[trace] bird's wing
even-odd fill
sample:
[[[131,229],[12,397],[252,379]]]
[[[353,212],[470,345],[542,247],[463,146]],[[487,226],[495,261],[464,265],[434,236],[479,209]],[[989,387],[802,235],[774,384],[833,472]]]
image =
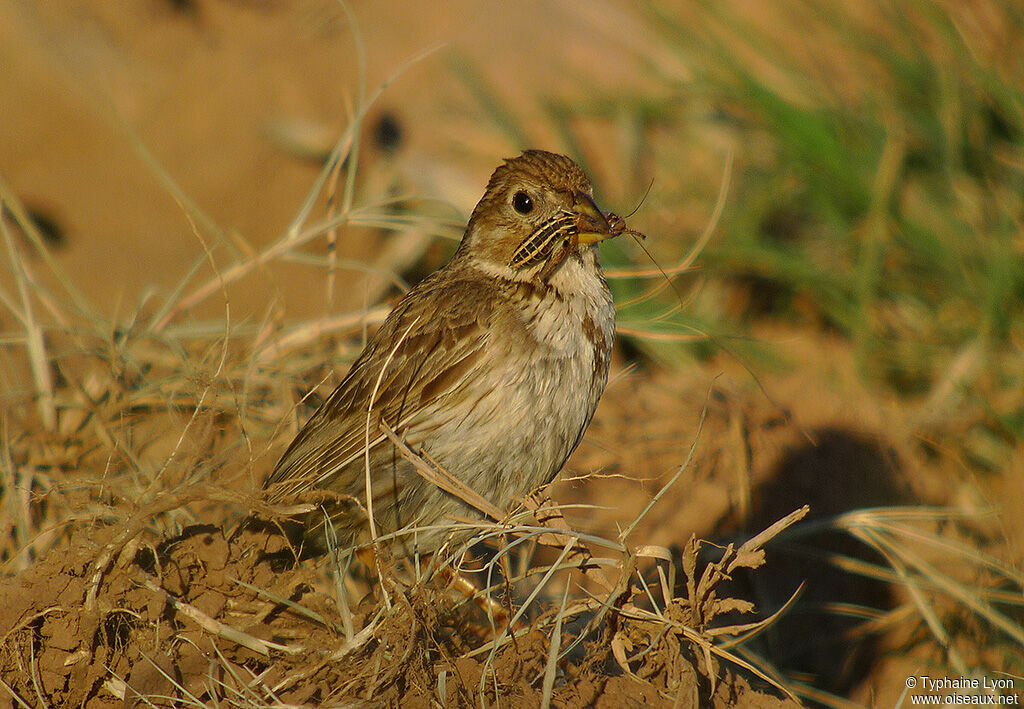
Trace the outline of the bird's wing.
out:
[[[401,431],[415,419],[416,425],[431,426],[423,415],[430,405],[463,385],[486,355],[488,335],[497,300],[491,287],[478,281],[427,279],[400,301],[354,363],[345,378],[302,429],[264,483],[274,499],[282,499],[312,489],[328,487],[345,489],[346,485],[331,485],[330,479],[365,454],[369,416],[369,442],[371,450],[386,439],[377,423],[382,417],[394,431]]]

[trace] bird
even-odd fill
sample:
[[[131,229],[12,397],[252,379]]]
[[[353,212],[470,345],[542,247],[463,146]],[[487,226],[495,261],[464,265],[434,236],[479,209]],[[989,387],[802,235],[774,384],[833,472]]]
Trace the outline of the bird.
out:
[[[615,326],[614,301],[600,264],[598,244],[627,230],[623,219],[596,206],[590,180],[576,162],[562,154],[530,149],[496,167],[450,261],[405,292],[348,370],[344,378],[300,430],[263,484],[272,503],[322,493],[320,506],[301,519],[303,544],[309,553],[383,546],[398,558],[431,553],[467,534],[464,522],[485,519],[484,508],[507,514],[531,492],[551,482],[582,439],[607,383]],[[438,479],[455,482],[440,485],[422,471],[439,470]],[[479,495],[490,507],[470,503],[472,494]]]

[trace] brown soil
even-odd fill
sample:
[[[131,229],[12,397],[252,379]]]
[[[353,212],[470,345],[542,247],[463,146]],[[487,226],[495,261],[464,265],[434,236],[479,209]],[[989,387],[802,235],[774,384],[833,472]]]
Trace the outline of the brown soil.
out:
[[[369,598],[353,611],[355,628],[372,625],[372,636],[346,643],[338,607],[324,578],[312,566],[286,564],[288,541],[273,529],[244,529],[227,539],[220,527],[200,524],[170,539],[112,539],[109,530],[71,538],[62,553],[36,563],[2,589],[0,626],[8,629],[0,644],[0,675],[15,694],[53,706],[123,707],[180,705],[187,699],[209,703],[219,701],[280,702],[287,705],[350,706],[354,700],[389,706],[429,707],[439,699],[439,677],[444,677],[445,703],[468,707],[480,693],[507,706],[538,706],[550,639],[536,629],[506,644],[491,658],[469,653],[487,631],[467,609],[438,587],[391,588],[392,607],[371,623],[381,604]],[[553,706],[652,706],[681,701],[687,706],[731,707],[796,705],[751,689],[747,681],[725,670],[712,692],[684,643],[664,643],[643,663],[643,681],[607,674],[608,648],[599,641],[590,643],[582,660],[563,665],[552,695]],[[291,611],[285,601],[302,606],[306,615]],[[632,633],[639,642],[645,631],[639,625]]]

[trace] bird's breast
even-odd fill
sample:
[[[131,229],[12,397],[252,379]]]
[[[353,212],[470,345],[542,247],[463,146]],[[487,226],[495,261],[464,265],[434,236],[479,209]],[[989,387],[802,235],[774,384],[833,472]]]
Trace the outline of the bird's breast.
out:
[[[594,362],[594,353],[599,358],[610,353],[614,330],[614,307],[609,289],[596,261],[596,254],[587,251],[582,258],[571,258],[556,272],[549,282],[524,303],[525,324],[538,343],[552,355],[578,359],[580,363],[600,364]]]

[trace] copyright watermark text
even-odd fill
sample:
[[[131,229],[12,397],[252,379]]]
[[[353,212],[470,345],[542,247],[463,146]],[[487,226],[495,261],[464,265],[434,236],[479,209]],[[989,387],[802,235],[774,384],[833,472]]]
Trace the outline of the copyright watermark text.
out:
[[[1020,699],[1014,678],[981,676],[977,677],[953,677],[945,676],[913,675],[906,678],[906,684],[911,705],[917,705],[1020,706]]]

